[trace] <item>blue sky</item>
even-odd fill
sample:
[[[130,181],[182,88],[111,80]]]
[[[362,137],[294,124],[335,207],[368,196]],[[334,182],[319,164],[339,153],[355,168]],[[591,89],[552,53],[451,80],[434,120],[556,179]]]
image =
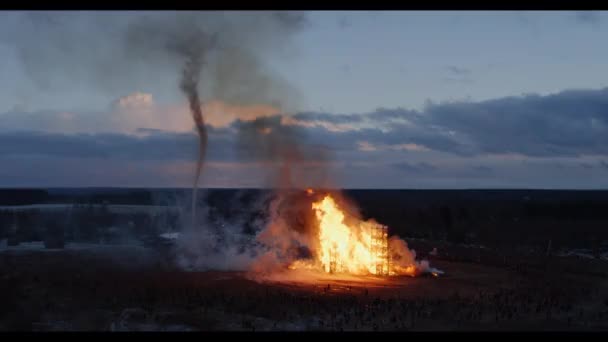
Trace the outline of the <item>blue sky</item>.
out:
[[[332,184],[345,187],[422,188],[524,187],[529,188],[606,188],[608,184],[608,144],[608,81],[608,45],[603,43],[608,34],[605,12],[310,12],[304,26],[279,44],[280,36],[250,44],[265,71],[273,78],[272,98],[279,98],[291,121],[267,122],[276,129],[296,128],[308,138],[297,142],[305,149],[322,146],[325,158],[297,164],[307,183],[327,176]],[[171,65],[161,63],[152,68],[124,63],[123,51],[117,50],[110,21],[129,22],[124,13],[59,13],[56,20],[65,26],[41,26],[19,12],[0,13],[0,144],[0,186],[188,186],[192,178],[196,141],[183,96],[176,85],[178,74]],[[219,109],[209,115],[210,138],[208,167],[203,178],[204,186],[265,186],[271,176],[263,161],[239,152],[234,130],[259,118],[276,116],[264,99],[244,107],[210,95],[216,84],[203,85],[200,93],[207,102],[220,101]]]
[[[292,81],[304,90],[313,110],[313,104],[342,112],[370,111],[379,107],[395,107],[420,108],[426,100],[439,101],[462,99],[482,100],[531,92],[544,94],[571,88],[598,88],[606,86],[608,47],[601,43],[606,37],[607,26],[599,20],[582,19],[577,12],[382,12],[375,13],[359,12],[336,13],[329,12],[314,14],[311,29],[298,36],[298,45],[302,52]]]

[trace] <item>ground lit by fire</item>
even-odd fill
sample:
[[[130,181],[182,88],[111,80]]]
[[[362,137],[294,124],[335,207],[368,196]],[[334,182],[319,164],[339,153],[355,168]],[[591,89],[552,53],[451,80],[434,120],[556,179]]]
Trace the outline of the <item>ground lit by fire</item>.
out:
[[[13,309],[0,316],[0,330],[116,330],[120,331],[165,330],[238,330],[242,331],[297,330],[365,331],[378,330],[472,330],[539,329],[605,329],[605,308],[601,300],[606,294],[606,288],[594,278],[562,272],[548,274],[534,270],[526,275],[504,269],[466,263],[437,262],[438,266],[447,271],[446,276],[436,279],[425,277],[407,277],[344,276],[350,280],[318,276],[316,283],[293,281],[264,282],[250,279],[237,272],[182,272],[158,268],[152,265],[125,269],[111,262],[111,258],[94,255],[86,251],[73,252],[67,251],[52,253],[0,253],[0,265],[5,272],[1,284],[2,303]],[[133,259],[132,251],[112,252],[111,256],[123,254],[125,258]]]
[[[250,234],[250,242],[259,238],[273,249],[283,251],[285,259],[263,259],[285,261],[290,263],[260,263],[260,266],[277,266],[285,272],[260,272],[274,267],[263,267],[254,272],[245,267],[255,254],[237,262],[244,267],[236,271],[221,263],[223,271],[196,270],[186,271],[175,262],[174,246],[183,233],[163,233],[155,240],[156,232],[141,236],[142,244],[120,240],[85,242],[69,240],[62,249],[44,241],[23,241],[16,245],[0,240],[0,302],[5,310],[0,310],[0,330],[104,330],[134,331],[179,330],[230,330],[253,331],[304,330],[359,331],[382,330],[606,330],[608,319],[608,287],[606,281],[608,266],[605,261],[571,256],[547,255],[544,250],[540,253],[525,253],[515,247],[507,250],[477,245],[464,245],[438,239],[428,240],[405,234],[390,223],[392,230],[405,238],[387,236],[389,265],[393,273],[388,275],[378,272],[374,262],[352,253],[330,256],[330,267],[323,263],[323,253],[357,248],[358,244],[371,249],[362,256],[373,255],[372,245],[360,231],[367,220],[360,218],[371,212],[356,207],[343,193],[298,190],[295,195],[279,202],[268,202],[270,218],[259,221],[267,234]],[[396,266],[427,270],[413,277],[407,272],[399,272]],[[343,226],[349,229],[346,240],[332,229]],[[338,241],[323,249],[320,236],[327,236],[327,242]],[[305,244],[315,253],[301,253],[297,247]],[[435,277],[431,265],[445,271],[444,275]],[[84,227],[96,217],[91,214],[83,216]],[[392,222],[381,215],[368,215],[384,222]],[[404,227],[414,231],[415,225],[406,220]],[[324,222],[333,223],[328,226],[329,232],[322,233]],[[142,209],[118,207],[124,212]],[[332,267],[331,258],[339,259]],[[43,207],[45,211],[58,209]]]

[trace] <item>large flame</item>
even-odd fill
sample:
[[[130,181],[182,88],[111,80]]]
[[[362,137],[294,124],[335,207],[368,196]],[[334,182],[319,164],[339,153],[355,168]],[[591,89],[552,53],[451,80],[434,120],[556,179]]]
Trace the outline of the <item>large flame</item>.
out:
[[[373,275],[415,275],[418,271],[415,264],[407,265],[391,265],[389,246],[387,232],[387,227],[372,221],[363,221],[355,219],[347,224],[345,215],[331,195],[325,195],[322,199],[312,204],[318,224],[318,250],[313,255],[314,260],[310,261],[297,260],[288,267],[292,269],[315,269],[334,274]],[[312,194],[313,190],[307,189],[308,194]]]

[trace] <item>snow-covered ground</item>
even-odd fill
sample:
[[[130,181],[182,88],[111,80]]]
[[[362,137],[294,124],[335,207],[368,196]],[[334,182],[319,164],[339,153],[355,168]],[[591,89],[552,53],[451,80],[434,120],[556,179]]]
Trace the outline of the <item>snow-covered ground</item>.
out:
[[[45,249],[44,242],[42,241],[35,241],[31,242],[25,242],[18,244],[20,245],[13,246],[9,246],[5,243],[1,244],[0,247],[0,251],[26,251],[39,250],[43,250]]]
[[[43,241],[22,242],[18,245],[14,246],[8,246],[5,239],[0,242],[0,252],[31,252],[35,251],[48,252],[55,252],[68,250],[73,251],[110,251],[118,249],[145,249],[141,244],[106,244],[84,243],[66,243],[65,248],[61,249],[46,249]]]
[[[585,252],[574,250],[570,250],[572,251],[565,251],[557,253],[556,255],[562,257],[566,257],[573,256],[588,259],[594,259],[595,257],[591,254],[587,252]]]
[[[576,257],[588,259],[596,259],[596,257],[591,250],[587,249],[572,249],[568,250],[563,250],[555,254],[558,256],[561,257]],[[608,261],[608,251],[602,251],[599,255],[599,259]]]
[[[142,205],[107,205],[108,211],[115,213],[120,213],[143,212],[153,213],[169,211],[178,211],[180,207],[172,206],[164,206]],[[48,211],[68,210],[74,208],[75,204],[37,204],[33,205],[11,206],[0,206],[0,210],[19,211],[35,210]],[[93,205],[94,208],[100,208],[104,205]]]
[[[170,232],[172,233],[168,233],[160,234],[160,237],[165,239],[172,240],[176,240],[179,238],[180,234],[179,232]]]
[[[186,325],[178,324],[160,324],[155,321],[147,311],[137,308],[130,308],[123,310],[119,317],[110,324],[109,331],[172,331],[176,332],[183,331],[193,331],[194,329]]]

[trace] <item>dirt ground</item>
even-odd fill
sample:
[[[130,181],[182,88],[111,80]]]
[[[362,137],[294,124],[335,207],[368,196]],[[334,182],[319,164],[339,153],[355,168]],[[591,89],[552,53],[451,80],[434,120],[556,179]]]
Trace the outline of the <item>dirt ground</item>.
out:
[[[141,258],[142,251],[89,252],[65,251],[0,252],[0,330],[86,330],[90,331],[125,330],[330,330],[334,331],[407,330],[608,330],[608,284],[604,276],[572,274],[554,267],[549,269],[503,268],[436,260],[432,264],[446,273],[439,277],[394,277],[383,280],[362,279],[340,280],[320,276],[306,283],[257,277],[241,272],[182,272],[164,267],[152,258]],[[137,259],[149,261],[132,264],[124,261]]]

